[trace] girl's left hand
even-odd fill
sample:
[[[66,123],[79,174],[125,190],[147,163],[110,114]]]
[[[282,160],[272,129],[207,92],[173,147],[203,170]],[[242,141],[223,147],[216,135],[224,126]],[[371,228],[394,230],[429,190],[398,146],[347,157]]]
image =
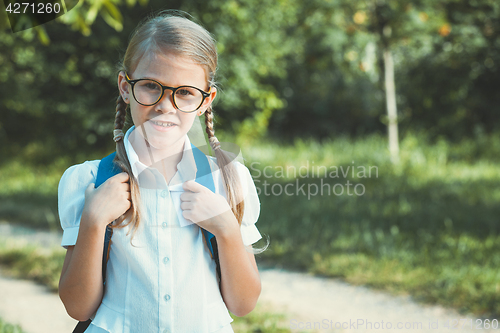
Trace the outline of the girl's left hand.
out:
[[[213,192],[204,186],[190,179],[183,184],[183,189],[186,191],[180,195],[181,203],[181,208],[183,211],[183,217],[198,225],[202,228],[217,236],[231,228],[238,225],[237,221],[226,199],[221,195]]]

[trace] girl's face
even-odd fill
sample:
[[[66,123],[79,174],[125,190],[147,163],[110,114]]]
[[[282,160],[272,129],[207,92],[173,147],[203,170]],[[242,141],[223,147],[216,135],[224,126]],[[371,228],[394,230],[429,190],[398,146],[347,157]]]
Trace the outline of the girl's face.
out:
[[[132,119],[137,131],[136,135],[144,136],[150,146],[160,150],[168,149],[177,152],[182,150],[184,142],[183,137],[190,129],[196,116],[202,115],[211,104],[216,95],[216,90],[213,86],[209,95],[198,110],[190,113],[186,113],[176,109],[173,103],[171,90],[167,89],[159,102],[151,106],[143,106],[136,101],[132,94],[131,86],[125,79],[125,72],[120,72],[118,79],[118,85],[122,96],[130,106]],[[188,58],[179,56],[169,53],[163,54],[153,54],[142,58],[134,72],[128,74],[131,80],[147,78],[155,80],[166,86],[175,87],[186,85],[193,86],[208,92],[207,76],[203,67],[195,63]]]

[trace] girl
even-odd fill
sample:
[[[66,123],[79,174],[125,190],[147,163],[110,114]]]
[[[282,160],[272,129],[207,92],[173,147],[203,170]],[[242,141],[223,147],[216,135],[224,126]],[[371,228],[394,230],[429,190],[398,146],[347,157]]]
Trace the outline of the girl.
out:
[[[90,161],[70,167],[62,176],[59,186],[59,211],[63,233],[62,244],[67,250],[59,285],[59,293],[69,315],[82,322],[92,317],[92,322],[85,332],[198,332],[232,332],[228,310],[238,316],[245,316],[255,307],[261,288],[259,275],[251,245],[262,237],[255,226],[260,208],[255,186],[248,170],[243,164],[231,161],[222,150],[214,134],[211,105],[216,95],[215,76],[217,57],[215,42],[205,29],[186,18],[161,12],[140,24],[131,37],[118,77],[119,96],[117,101],[114,138],[116,142],[116,162],[124,172],[110,178],[96,189],[94,185],[99,161]],[[208,157],[216,193],[195,182],[196,167],[188,133],[197,118],[205,115],[206,131],[216,158]],[[220,281],[217,277],[216,269],[200,228],[204,228],[216,237],[220,263]],[[111,223],[113,228],[105,286],[102,277],[103,244],[106,226]],[[134,125],[126,133],[122,132],[128,106]]]

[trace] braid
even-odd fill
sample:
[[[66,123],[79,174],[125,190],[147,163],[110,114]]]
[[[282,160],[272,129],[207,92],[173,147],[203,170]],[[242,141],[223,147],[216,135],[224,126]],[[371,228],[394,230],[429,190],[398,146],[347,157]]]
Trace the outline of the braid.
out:
[[[126,114],[126,109],[128,104],[124,101],[121,95],[120,94],[117,100],[115,121],[114,124],[114,129],[117,130],[122,130],[125,124]]]
[[[123,171],[128,173],[130,186],[131,198],[131,208],[123,215],[119,218],[117,220],[113,227],[123,228],[132,223],[132,238],[137,230],[140,222],[140,194],[138,181],[133,174],[131,166],[126,153],[123,136],[116,141],[116,155],[114,161],[120,168]],[[124,128],[126,117],[126,112],[128,104],[124,101],[121,95],[117,99],[116,112],[114,126],[115,134],[117,130],[121,132]]]
[[[228,155],[220,148],[220,144],[218,140],[215,136],[213,122],[213,115],[212,108],[210,105],[205,112],[205,119],[206,131],[212,149],[215,155],[219,169],[220,169],[224,187],[225,188],[228,202],[240,225],[242,221],[244,208],[244,203],[241,191],[241,184],[235,167]]]
[[[209,140],[214,137],[215,137],[213,125],[213,117],[212,108],[210,105],[205,112],[205,119],[206,131]]]

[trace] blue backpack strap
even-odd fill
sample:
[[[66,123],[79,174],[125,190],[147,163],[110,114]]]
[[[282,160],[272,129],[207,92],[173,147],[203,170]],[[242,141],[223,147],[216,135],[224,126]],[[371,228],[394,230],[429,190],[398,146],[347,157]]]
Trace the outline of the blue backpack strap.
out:
[[[212,171],[209,164],[207,156],[193,144],[191,144],[192,148],[193,155],[195,160],[197,170],[196,175],[195,181],[200,184],[206,187],[215,193],[215,187],[212,175]],[[202,228],[202,232],[206,243],[210,251],[212,258],[216,261],[217,271],[220,277],[220,271],[218,253],[217,245],[215,237],[213,234]]]
[[[98,187],[108,179],[117,174],[121,173],[122,171],[120,168],[115,165],[113,161],[116,154],[116,152],[113,152],[113,153],[107,156],[102,159],[99,165],[98,172],[96,178],[95,185],[96,189]]]
[[[116,152],[112,153],[101,160],[98,170],[95,183],[96,188],[103,184],[106,180],[117,174],[121,173],[123,171],[113,162]],[[105,284],[106,273],[106,269],[107,261],[109,254],[109,244],[112,234],[112,228],[108,225],[106,228],[105,238],[104,243],[102,269],[103,280]]]
[[[102,159],[99,165],[95,183],[95,188],[99,187],[103,183],[108,179],[113,176],[121,172],[121,171],[113,162],[116,153],[115,152]],[[103,253],[102,268],[102,272],[103,282],[105,285],[106,275],[106,270],[107,262],[109,254],[109,244],[112,234],[112,230],[109,224],[106,228],[104,244]],[[72,333],[84,333],[90,324],[92,319],[88,319],[87,321],[83,321],[78,323],[74,329]]]

